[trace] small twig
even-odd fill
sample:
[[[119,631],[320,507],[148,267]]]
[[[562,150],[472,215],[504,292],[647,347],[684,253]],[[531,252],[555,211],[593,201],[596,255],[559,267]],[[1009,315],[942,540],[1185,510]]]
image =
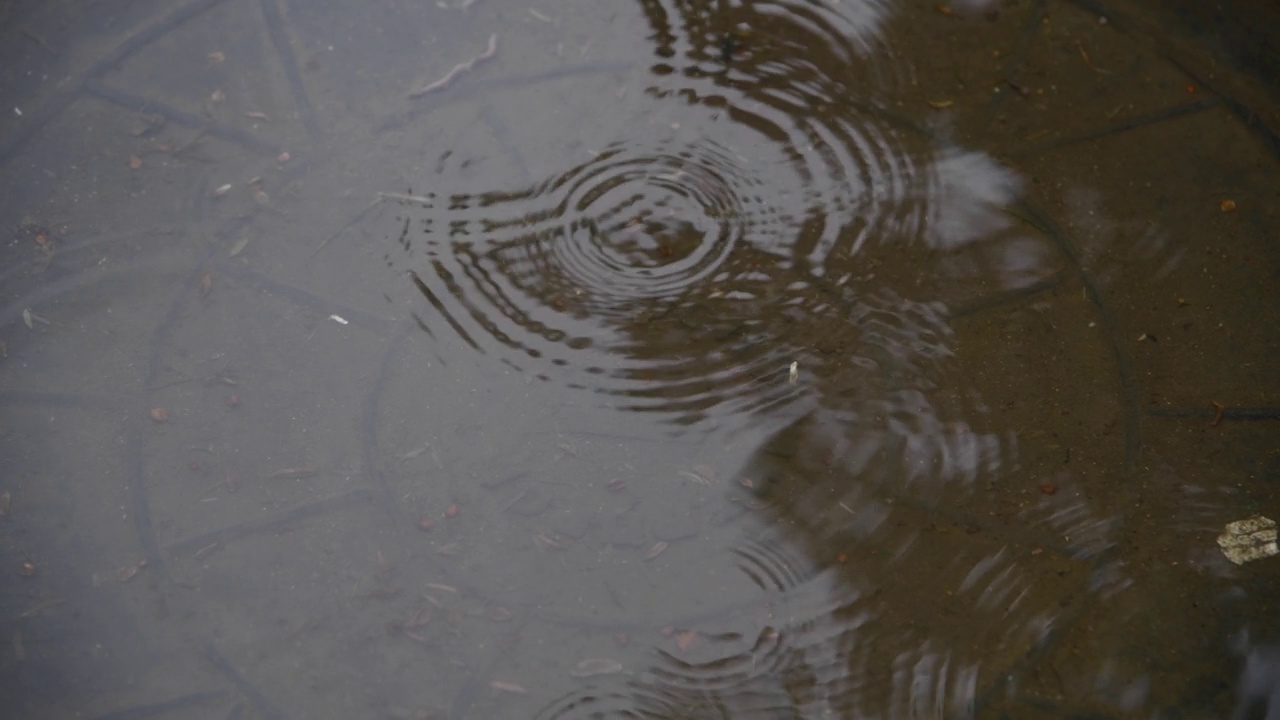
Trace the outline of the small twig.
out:
[[[59,55],[43,38],[27,28],[22,28],[21,32],[26,37],[34,41],[53,56],[58,57]]]
[[[298,479],[311,477],[316,475],[320,472],[317,468],[309,466],[299,466],[280,469],[268,475],[268,479]]]
[[[415,98],[446,89],[459,77],[472,69],[477,65],[496,56],[497,48],[497,34],[492,34],[489,39],[488,47],[484,52],[465,62],[457,64],[441,78],[409,93],[408,98]]]
[[[1087,67],[1093,71],[1100,74],[1112,74],[1111,72],[1097,67],[1091,62],[1081,43],[1078,40],[1076,43],[1080,56]]]
[[[380,200],[393,200],[405,202],[411,202],[423,205],[431,208],[433,204],[431,198],[424,196],[414,195],[395,192],[378,192],[377,195]]]
[[[355,224],[364,218],[367,213],[383,201],[383,193],[379,193],[377,197],[371,202],[349,222],[345,226],[329,236],[312,251],[312,256],[314,256],[324,249],[327,245]]]

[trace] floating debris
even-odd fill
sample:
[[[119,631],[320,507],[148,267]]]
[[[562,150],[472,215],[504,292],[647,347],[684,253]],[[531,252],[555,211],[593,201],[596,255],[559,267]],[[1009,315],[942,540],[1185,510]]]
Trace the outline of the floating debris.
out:
[[[668,543],[665,541],[659,541],[653,545],[645,555],[645,560],[653,560],[664,552],[668,547]]]
[[[1252,561],[1280,554],[1280,550],[1277,546],[1277,523],[1272,519],[1259,515],[1242,520],[1229,523],[1225,526],[1225,530],[1217,539],[1217,543],[1226,557],[1232,562],[1239,565]]]
[[[616,674],[623,671],[623,665],[615,660],[604,658],[594,658],[583,660],[575,665],[569,672],[572,677],[579,678],[586,678],[595,676]]]
[[[490,682],[490,687],[495,690],[516,694],[527,694],[527,690],[518,684],[500,680],[494,680]]]
[[[23,310],[22,315],[24,323],[28,328],[33,330],[36,323],[47,325],[51,325],[50,321],[40,316],[33,312],[28,308]]]
[[[235,257],[245,250],[252,238],[247,237],[242,237],[233,244],[229,251],[229,257]]]
[[[268,475],[268,479],[296,479],[312,477],[320,473],[317,468],[309,466],[299,466],[280,469]]]
[[[145,560],[137,564],[122,567],[118,569],[116,574],[119,582],[123,583],[127,582],[137,575],[142,569],[146,567],[147,563]]]

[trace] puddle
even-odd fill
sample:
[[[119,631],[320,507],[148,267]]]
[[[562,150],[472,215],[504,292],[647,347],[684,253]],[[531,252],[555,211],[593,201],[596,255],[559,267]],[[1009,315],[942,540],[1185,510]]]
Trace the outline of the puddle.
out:
[[[0,582],[2,703],[27,716],[545,718],[1260,716],[1277,691],[1270,554],[1237,566],[1218,545],[1226,523],[1280,512],[1268,487],[1279,478],[1275,247],[1280,121],[1265,48],[1280,19],[1261,4],[1224,18],[1195,3],[961,2],[914,6],[882,0],[522,5],[493,0],[407,5],[201,1],[68,15],[56,6],[10,11],[5,47],[9,113],[0,124],[4,224],[0,318]]]

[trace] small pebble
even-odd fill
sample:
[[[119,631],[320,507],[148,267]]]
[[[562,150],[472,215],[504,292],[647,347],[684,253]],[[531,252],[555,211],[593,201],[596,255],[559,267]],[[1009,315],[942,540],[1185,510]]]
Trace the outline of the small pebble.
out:
[[[224,402],[230,407],[237,407],[240,403],[240,399],[237,394],[233,393],[229,394]]]
[[[277,162],[283,164],[289,162],[291,159],[291,155],[286,151],[280,153],[277,157]]]
[[[1040,490],[1043,494],[1050,495],[1056,493],[1057,487],[1052,483],[1047,483],[1047,482],[1040,485]]]
[[[165,423],[168,419],[167,410],[157,407],[149,410],[149,415],[152,420],[157,423]]]
[[[458,505],[455,503],[449,505],[446,509],[444,515],[448,518],[455,518],[459,515],[460,509]]]
[[[433,518],[423,515],[418,522],[419,529],[425,532],[433,529],[434,523]]]
[[[188,465],[189,470],[193,472],[199,472],[201,468],[200,463],[195,460],[191,460]]]

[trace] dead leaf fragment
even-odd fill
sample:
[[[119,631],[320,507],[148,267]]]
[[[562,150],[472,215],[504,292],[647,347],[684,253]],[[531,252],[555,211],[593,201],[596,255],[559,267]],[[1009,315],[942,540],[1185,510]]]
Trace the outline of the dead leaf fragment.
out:
[[[149,410],[149,416],[155,423],[164,423],[169,420],[167,412],[164,408],[156,407]]]
[[[663,553],[668,547],[668,543],[665,541],[659,541],[653,545],[645,555],[645,560],[650,560],[654,559]]]
[[[0,492],[0,517],[6,517],[10,514],[11,508],[11,496],[9,491],[7,490]]]
[[[213,63],[221,63],[225,61],[226,57],[224,53],[220,51],[215,51],[208,54],[208,59]]]
[[[242,237],[233,244],[229,251],[229,257],[235,257],[245,250],[252,238],[247,237]]]
[[[214,286],[214,278],[211,273],[206,273],[202,275],[200,282],[200,296],[202,299],[208,297]]]
[[[686,630],[676,634],[676,644],[678,649],[682,652],[687,651],[694,646],[698,638],[696,631],[690,630]]]
[[[527,694],[526,689],[517,684],[500,680],[494,680],[490,682],[490,687],[496,690],[516,694]]]
[[[232,184],[228,183],[220,186],[213,191],[212,196],[218,198],[225,196],[232,188]]]
[[[129,168],[135,170],[140,169],[143,164],[143,160],[137,154],[133,154],[129,156],[128,164]]]
[[[121,567],[117,572],[117,577],[120,583],[126,583],[139,573],[139,567],[135,565]]]
[[[264,113],[259,111],[248,111],[244,113],[246,117],[263,121],[270,122],[270,118]]]

